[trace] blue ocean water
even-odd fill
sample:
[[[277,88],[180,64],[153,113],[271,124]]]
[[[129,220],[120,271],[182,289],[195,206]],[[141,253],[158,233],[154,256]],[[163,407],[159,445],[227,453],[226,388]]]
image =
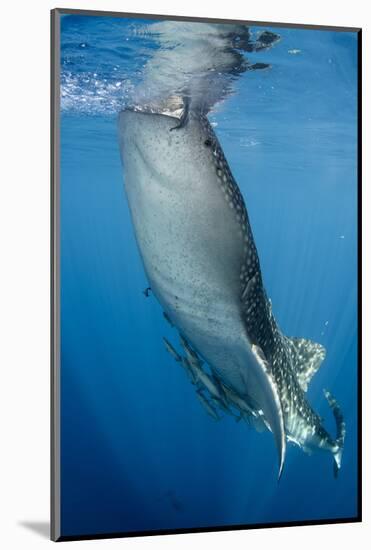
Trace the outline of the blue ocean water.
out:
[[[305,454],[298,448],[289,444],[283,476],[277,483],[277,457],[271,433],[257,433],[228,416],[216,423],[203,410],[183,370],[164,349],[162,337],[174,335],[154,297],[145,298],[143,290],[148,286],[134,237],[124,190],[118,142],[117,115],[141,79],[144,65],[160,45],[144,31],[151,21],[83,16],[63,16],[61,23],[61,460],[61,515],[63,536],[165,529],[176,529],[355,517],[357,513],[357,294],[357,41],[355,33],[275,28],[282,38],[271,50],[248,54],[249,61],[271,63],[270,70],[244,72],[233,82],[233,93],[215,107],[209,115],[246,203],[260,259],[265,286],[272,301],[274,313],[284,334],[309,338],[326,346],[327,358],[308,389],[308,400],[324,420],[330,433],[335,434],[334,419],[322,392],[324,387],[335,395],[344,413],[347,430],[342,466],[338,479],[333,479],[331,455],[324,453]]]

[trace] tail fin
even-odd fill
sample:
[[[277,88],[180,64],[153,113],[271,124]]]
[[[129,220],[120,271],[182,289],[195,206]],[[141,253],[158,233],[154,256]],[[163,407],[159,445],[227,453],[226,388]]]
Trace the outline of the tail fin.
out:
[[[346,431],[344,417],[340,408],[337,402],[327,390],[324,390],[324,394],[333,412],[336,424],[336,434],[335,449],[333,454],[334,458],[334,473],[335,479],[338,475],[339,469],[340,469]]]

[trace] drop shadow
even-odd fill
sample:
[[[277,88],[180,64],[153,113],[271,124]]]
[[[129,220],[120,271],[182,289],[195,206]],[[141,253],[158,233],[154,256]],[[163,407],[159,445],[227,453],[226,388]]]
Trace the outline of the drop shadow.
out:
[[[32,531],[40,536],[40,537],[49,539],[50,537],[50,523],[45,521],[21,521],[17,523],[23,527]]]

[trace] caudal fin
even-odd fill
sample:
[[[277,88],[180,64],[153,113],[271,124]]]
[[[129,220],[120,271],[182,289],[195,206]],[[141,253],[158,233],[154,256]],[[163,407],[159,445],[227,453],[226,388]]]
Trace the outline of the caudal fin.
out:
[[[333,412],[336,424],[336,435],[335,448],[333,453],[334,459],[334,476],[337,477],[340,469],[346,431],[344,417],[340,408],[337,402],[327,390],[324,390],[324,394]]]

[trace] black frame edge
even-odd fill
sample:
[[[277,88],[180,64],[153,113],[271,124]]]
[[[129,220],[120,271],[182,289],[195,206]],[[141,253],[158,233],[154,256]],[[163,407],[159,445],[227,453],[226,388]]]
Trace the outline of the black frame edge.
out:
[[[358,453],[358,516],[362,522],[363,493],[362,495],[362,438],[362,363],[362,267],[362,28],[357,31],[357,63],[358,67],[357,76],[358,91],[357,96],[357,113],[358,117],[357,124],[357,222],[358,254],[357,261],[357,270],[358,274],[357,289],[358,315],[358,362],[357,377],[358,385],[357,398],[358,412],[357,416],[358,424],[358,431],[357,435]]]
[[[174,530],[168,529],[126,532],[103,533],[78,535],[62,535],[57,542],[63,542],[83,540],[96,540],[120,538],[129,538],[155,536],[207,533],[218,532],[225,532],[245,530],[252,530],[278,528],[318,526],[322,526],[338,524],[358,523],[362,520],[358,517],[345,518],[325,520],[304,520],[296,522],[277,522],[265,524],[250,524],[246,525],[242,524],[221,526],[190,528],[176,529]]]
[[[50,11],[50,30],[51,34],[50,43],[51,47],[50,56],[51,77],[50,88],[50,133],[51,137],[50,150],[50,231],[50,250],[51,258],[50,295],[51,305],[50,328],[51,332],[50,353],[50,371],[51,383],[50,387],[51,399],[50,405],[51,411],[50,434],[50,461],[51,465],[50,484],[50,538],[54,541],[60,540],[61,532],[60,509],[60,409],[59,360],[59,316],[60,312],[59,301],[60,284],[59,261],[59,153],[60,146],[59,133],[59,124],[60,70],[59,66],[60,52],[60,14],[58,9]]]
[[[325,30],[345,32],[357,32],[361,29],[357,27],[331,26],[327,25],[305,24],[293,23],[257,21],[236,19],[213,18],[193,16],[184,16],[165,14],[150,14],[127,12],[121,12],[98,10],[89,10],[70,8],[54,8],[62,15],[78,15],[101,16],[111,17],[149,19],[165,20],[184,21],[199,22],[241,24],[247,24],[253,26],[283,27],[288,28],[298,28],[316,30]]]

